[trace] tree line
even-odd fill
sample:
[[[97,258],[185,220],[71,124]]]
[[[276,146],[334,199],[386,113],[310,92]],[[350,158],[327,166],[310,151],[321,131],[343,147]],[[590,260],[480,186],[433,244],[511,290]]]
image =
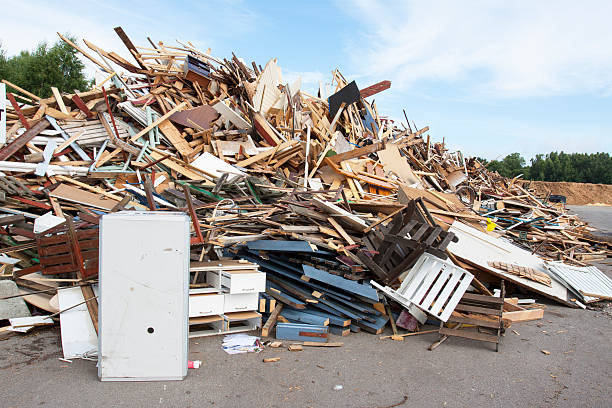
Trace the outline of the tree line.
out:
[[[612,158],[609,153],[602,152],[589,154],[583,153],[568,153],[555,151],[547,154],[539,154],[530,160],[530,165],[526,165],[525,159],[518,153],[512,153],[500,160],[487,161],[486,159],[476,158],[490,171],[496,171],[502,176],[511,178],[522,174],[524,179],[559,182],[559,181],[606,184],[612,184]]]
[[[39,44],[33,51],[25,50],[14,56],[8,56],[0,41],[0,79],[4,79],[42,98],[46,98],[52,95],[51,87],[56,87],[61,91],[72,93],[76,90],[86,90],[91,83],[86,77],[83,62],[78,58],[76,50],[59,39],[55,44],[51,45],[44,42]],[[67,36],[74,42],[74,38]]]

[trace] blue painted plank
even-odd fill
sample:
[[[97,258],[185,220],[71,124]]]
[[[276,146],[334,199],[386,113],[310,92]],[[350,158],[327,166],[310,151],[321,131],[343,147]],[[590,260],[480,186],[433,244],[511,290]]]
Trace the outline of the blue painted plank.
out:
[[[348,300],[341,298],[334,296],[336,295],[326,293],[325,295],[328,299],[332,300],[337,301],[358,311],[362,313],[365,313],[377,315],[381,314],[381,313],[372,308],[362,304],[360,301],[354,299],[352,300]]]
[[[350,324],[351,320],[350,318],[340,317],[334,314],[330,313],[326,313],[319,310],[315,310],[312,308],[310,308],[306,310],[309,313],[328,318],[329,320],[330,325],[344,326],[348,326]]]
[[[336,326],[330,325],[329,328],[329,333],[338,336],[344,336],[349,335],[350,331],[349,327],[340,326]]]
[[[290,323],[277,323],[276,328],[276,338],[286,340],[314,341],[317,342],[326,342],[328,337],[328,327],[315,325]]]
[[[296,298],[290,295],[281,288],[267,281],[266,284],[266,288],[272,288],[279,291],[281,296],[286,299],[299,305],[305,305],[305,303],[299,299]],[[277,299],[277,303],[281,300]]]
[[[346,279],[312,267],[308,265],[302,265],[305,276],[318,281],[326,283],[340,289],[363,296],[363,297],[377,301],[379,300],[377,290],[368,284],[360,284],[354,281]]]
[[[310,313],[303,311],[294,310],[287,308],[283,308],[280,314],[284,317],[290,320],[302,323],[317,325],[322,326],[327,326],[329,323],[329,318]]]
[[[251,250],[279,251],[284,252],[305,252],[310,253],[314,251],[310,245],[305,241],[295,241],[273,240],[259,240],[247,242],[247,248]]]
[[[387,316],[378,316],[375,320],[375,322],[371,322],[364,320],[357,322],[357,325],[367,331],[372,333],[379,334],[382,330],[388,321],[389,320]]]
[[[364,315],[358,313],[351,310],[350,309],[338,304],[326,299],[320,298],[318,303],[314,305],[316,306],[322,304],[327,306],[338,311],[341,316],[346,316],[352,319],[360,320],[364,318]]]

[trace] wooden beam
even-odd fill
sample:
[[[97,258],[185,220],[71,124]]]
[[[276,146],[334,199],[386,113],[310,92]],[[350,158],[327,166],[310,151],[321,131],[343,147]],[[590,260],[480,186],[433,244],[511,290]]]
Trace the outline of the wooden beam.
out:
[[[54,97],[61,112],[67,115],[69,115],[69,113],[64,103],[63,98],[60,93],[57,87],[51,87],[52,92]]]
[[[177,112],[183,108],[187,106],[187,102],[182,102],[169,111],[167,113],[160,117],[135,135],[131,137],[130,142],[134,142],[146,134],[157,126],[161,123],[168,119],[171,115]]]
[[[41,98],[30,92],[10,82],[5,79],[2,79],[2,83],[3,83],[16,90],[24,94],[37,101],[41,101]]]
[[[268,319],[262,328],[261,336],[264,337],[268,337],[270,331],[276,323],[277,319],[283,308],[283,304],[277,304],[276,306],[270,315]]]
[[[43,130],[47,128],[51,123],[45,118],[43,118],[33,126],[6,146],[0,150],[0,161],[5,161],[27,144]]]

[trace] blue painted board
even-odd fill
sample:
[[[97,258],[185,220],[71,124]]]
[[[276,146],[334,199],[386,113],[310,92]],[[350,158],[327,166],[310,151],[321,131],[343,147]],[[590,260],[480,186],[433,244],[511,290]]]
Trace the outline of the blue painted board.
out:
[[[308,265],[302,265],[304,275],[312,279],[329,284],[336,288],[344,290],[348,292],[354,293],[369,299],[377,301],[379,300],[377,290],[368,284],[361,284],[357,282],[314,268]]]
[[[387,316],[379,316],[375,318],[375,322],[370,322],[364,319],[357,322],[358,326],[367,331],[372,333],[379,334],[382,330],[388,321],[389,320]]]
[[[314,251],[307,241],[295,241],[273,240],[259,240],[247,242],[247,248],[251,250],[279,251],[284,252],[305,252],[310,253]]]
[[[308,313],[309,312],[294,310],[296,309],[283,308],[280,314],[284,317],[290,320],[302,323],[317,325],[322,326],[327,326],[329,323],[329,319],[326,317]]]
[[[328,337],[328,327],[326,326],[313,325],[296,323],[277,323],[276,328],[276,339],[289,340],[312,341],[319,342],[326,342]]]
[[[313,308],[309,308],[308,313],[324,317],[329,319],[329,321],[330,325],[345,326],[348,321],[350,325],[351,319],[349,318],[341,317],[331,313],[327,313],[319,310],[314,310]]]

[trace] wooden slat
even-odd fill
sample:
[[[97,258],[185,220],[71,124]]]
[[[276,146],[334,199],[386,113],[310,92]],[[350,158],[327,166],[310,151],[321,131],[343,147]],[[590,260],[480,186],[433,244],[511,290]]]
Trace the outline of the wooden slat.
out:
[[[43,130],[50,126],[49,122],[45,117],[37,123],[8,145],[0,150],[0,161],[6,160],[18,151],[28,143]]]
[[[459,303],[455,309],[456,311],[478,313],[488,315],[501,316],[502,312],[499,310],[492,309],[483,307],[479,307],[466,305]]]
[[[497,336],[487,334],[464,330],[460,329],[461,330],[455,330],[443,327],[439,329],[439,333],[442,335],[461,337],[475,340],[484,341],[495,343],[498,343],[498,339]]]

